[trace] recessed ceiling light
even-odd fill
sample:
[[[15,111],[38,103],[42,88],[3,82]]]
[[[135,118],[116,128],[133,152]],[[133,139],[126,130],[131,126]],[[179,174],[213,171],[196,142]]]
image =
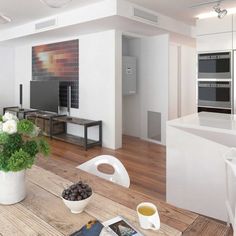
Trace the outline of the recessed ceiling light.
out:
[[[73,0],[40,0],[41,2],[52,8],[60,8],[66,5]]]
[[[10,18],[7,16],[1,13],[0,14],[0,24],[4,24],[9,23],[12,21],[11,18]]]

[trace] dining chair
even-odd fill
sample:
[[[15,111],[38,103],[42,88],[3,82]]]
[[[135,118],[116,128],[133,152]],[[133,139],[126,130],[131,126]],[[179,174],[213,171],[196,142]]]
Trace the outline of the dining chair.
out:
[[[229,226],[231,223],[234,233],[233,235],[236,236],[236,193],[236,159],[230,159],[230,158],[225,160],[226,166],[226,206],[228,217],[228,218],[227,222]]]
[[[124,166],[118,159],[113,156],[109,155],[100,155],[78,166],[77,168],[95,175],[115,183],[125,187],[129,189],[130,183],[130,178],[127,171]],[[110,174],[104,173],[99,170],[99,166],[105,164],[109,166],[112,166],[114,170],[114,173]]]

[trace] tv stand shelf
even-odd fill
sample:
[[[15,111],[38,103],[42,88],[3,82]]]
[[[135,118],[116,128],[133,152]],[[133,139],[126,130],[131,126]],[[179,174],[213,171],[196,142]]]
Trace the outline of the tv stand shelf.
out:
[[[27,113],[26,118],[30,120],[38,126],[42,131],[43,135],[47,136],[51,138],[77,145],[79,146],[83,146],[86,150],[91,147],[96,146],[102,146],[102,121],[96,121],[61,115],[39,111]],[[67,133],[67,124],[72,124],[82,126],[84,127],[84,137],[77,136]],[[88,129],[95,126],[99,126],[99,140],[92,140],[88,138]]]
[[[63,141],[73,144],[80,146],[84,146],[85,144],[85,139],[83,137],[79,137],[74,135],[63,133],[61,134],[53,135],[52,137],[55,139],[62,141]],[[87,142],[88,145],[92,145],[93,144],[97,145],[97,141],[88,139]]]
[[[27,115],[28,114],[32,112],[34,112],[37,110],[33,109],[29,109],[21,108],[17,106],[13,106],[15,107],[4,107],[3,109],[3,113],[4,115],[7,111],[8,112],[15,114],[19,119],[25,119]]]
[[[51,133],[52,138],[57,139],[63,141],[81,146],[83,146],[86,150],[91,147],[96,146],[102,146],[102,121],[96,121],[66,116],[60,116],[56,117],[52,117],[52,126],[51,131],[52,129],[52,135]],[[67,133],[67,125],[65,124],[73,124],[81,126],[85,127],[84,128],[84,137],[81,137],[73,135]],[[88,128],[96,126],[100,127],[99,128],[99,141],[88,139]],[[54,126],[55,122],[57,122],[64,123],[65,131],[66,132],[60,133],[54,133]]]
[[[27,113],[26,118],[31,121],[41,129],[43,135],[47,136],[51,138],[52,130],[52,121],[53,117],[57,117],[58,115],[59,114],[55,114],[41,111],[37,111],[35,112]],[[63,123],[56,122],[56,124],[54,124],[55,128],[54,133],[60,133],[65,131],[65,128]]]

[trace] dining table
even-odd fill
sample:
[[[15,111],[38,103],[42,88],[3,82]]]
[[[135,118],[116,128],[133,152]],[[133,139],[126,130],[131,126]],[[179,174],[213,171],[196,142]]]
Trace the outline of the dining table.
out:
[[[198,229],[203,223],[206,218],[192,212],[177,208],[164,202],[159,200],[154,196],[148,196],[132,189],[123,187],[78,169],[74,170],[77,174],[76,181],[82,180],[86,182],[92,187],[93,191],[92,197],[90,202],[83,212],[79,214],[72,214],[68,208],[64,204],[61,197],[62,191],[71,185],[72,181],[49,171],[38,166],[34,165],[26,174],[27,194],[26,198],[22,202],[12,205],[0,205],[0,236],[35,236],[33,235],[57,236],[69,235],[75,232],[92,220],[99,220],[101,223],[114,218],[117,216],[123,216],[132,225],[144,235],[150,236],[165,235],[169,236],[186,235],[196,235]],[[144,230],[140,227],[136,210],[136,206],[141,202],[151,202],[156,205],[160,216],[161,225],[159,231]],[[220,235],[223,230],[220,225],[215,224],[216,235]]]

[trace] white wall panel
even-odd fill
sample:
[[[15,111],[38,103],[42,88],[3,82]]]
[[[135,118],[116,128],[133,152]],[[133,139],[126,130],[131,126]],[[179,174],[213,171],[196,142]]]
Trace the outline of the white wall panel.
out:
[[[169,115],[168,119],[170,120],[178,118],[178,77],[179,72],[178,57],[178,45],[172,44],[171,43],[169,50],[169,97],[168,95],[169,101]]]
[[[183,46],[181,48],[181,116],[185,116],[197,112],[196,89],[197,70],[196,55],[196,49],[191,47]]]
[[[169,110],[169,115],[168,119],[171,120],[179,117],[188,115],[197,112],[196,91],[196,48],[191,47],[183,45],[175,44],[171,43],[169,51]]]
[[[0,72],[0,113],[1,115],[3,111],[2,108],[8,106],[14,106],[19,104],[19,99],[15,101],[14,87],[15,89],[14,82],[14,50],[10,48],[2,47],[0,47],[0,63],[1,67]]]

